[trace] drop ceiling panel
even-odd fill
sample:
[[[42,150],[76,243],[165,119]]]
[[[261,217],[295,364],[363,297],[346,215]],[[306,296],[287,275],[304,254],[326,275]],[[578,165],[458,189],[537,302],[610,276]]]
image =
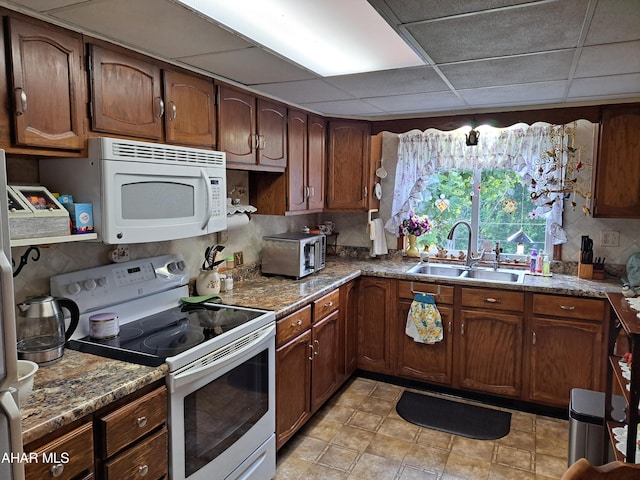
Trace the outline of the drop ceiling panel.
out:
[[[564,0],[560,2],[536,4],[516,9],[502,10],[461,17],[456,17],[407,26],[408,30],[431,58],[438,64],[443,63],[569,48],[577,46],[588,2],[581,0]]]
[[[286,98],[294,103],[301,103],[322,102],[352,99],[354,97],[320,79],[309,79],[311,80],[294,81],[281,83],[263,84],[252,85],[254,87],[271,95],[281,98]]]
[[[468,106],[457,96],[451,92],[438,92],[436,93],[428,93],[394,96],[370,98],[363,99],[368,103],[377,107],[389,114],[397,114],[410,112],[431,111],[440,111],[452,109],[460,109]]]
[[[569,100],[588,99],[592,99],[604,96],[608,98],[640,98],[640,73],[620,75],[613,75],[605,77],[596,77],[575,79],[572,83],[569,92]]]
[[[546,82],[496,87],[490,87],[474,89],[466,89],[458,91],[469,105],[476,107],[490,105],[506,105],[510,103],[519,104],[529,103],[534,104],[560,101],[563,99],[566,86],[566,82],[562,81]]]
[[[585,42],[586,45],[609,43],[640,39],[640,2],[637,0],[599,0],[594,13]]]
[[[180,58],[178,60],[186,64],[194,66],[246,85],[251,85],[261,83],[272,83],[315,78],[315,74],[307,71],[271,53],[257,47],[245,48],[245,49]]]
[[[508,6],[515,4],[529,3],[532,0],[468,0],[462,1],[440,0],[425,1],[407,0],[369,0],[374,5],[381,2],[387,6],[401,22],[406,23],[424,20],[432,19],[461,14]]]
[[[574,49],[570,49],[540,54],[534,54],[444,65],[440,66],[441,70],[454,87],[459,89],[524,83],[568,79],[574,55]]]
[[[383,111],[361,100],[343,100],[345,101],[323,102],[302,104],[302,106],[311,110],[322,113],[326,115],[351,116],[375,116],[383,114],[385,113]]]
[[[61,7],[85,2],[85,0],[24,0],[16,2],[7,2],[11,3],[24,6],[36,11],[42,12],[51,11]]]
[[[54,11],[53,16],[76,25],[80,25],[101,35],[170,59],[178,57],[245,48],[252,45],[248,42],[205,19],[196,15],[185,7],[163,0],[94,0]]]
[[[376,72],[332,77],[327,77],[326,82],[358,98],[368,97],[389,96],[405,94],[449,90],[448,86],[436,72],[430,67],[420,67],[416,68],[388,70]]]
[[[612,72],[619,74],[625,74],[629,73],[640,72],[640,41],[635,41],[613,44],[591,46],[583,48],[579,59],[575,73],[575,78],[601,76],[608,75]]]

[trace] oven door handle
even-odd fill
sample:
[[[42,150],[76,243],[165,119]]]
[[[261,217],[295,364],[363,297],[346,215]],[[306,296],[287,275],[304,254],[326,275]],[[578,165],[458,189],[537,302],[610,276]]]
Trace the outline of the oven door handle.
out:
[[[216,350],[198,360],[193,364],[184,367],[169,375],[169,389],[172,394],[185,385],[196,381],[208,375],[215,370],[219,370],[225,365],[234,361],[256,347],[257,345],[271,341],[275,342],[275,324],[270,324],[248,336],[255,336],[247,342],[247,335],[238,339],[226,346]]]

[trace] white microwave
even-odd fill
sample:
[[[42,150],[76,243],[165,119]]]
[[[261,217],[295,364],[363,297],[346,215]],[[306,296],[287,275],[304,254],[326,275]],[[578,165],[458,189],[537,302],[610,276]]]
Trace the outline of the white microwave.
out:
[[[227,229],[226,192],[226,156],[223,152],[112,138],[99,137],[88,139],[89,158],[42,158],[39,163],[41,182],[51,190],[63,194],[71,194],[75,203],[92,203],[95,231],[102,242],[109,244],[155,242],[198,236]]]

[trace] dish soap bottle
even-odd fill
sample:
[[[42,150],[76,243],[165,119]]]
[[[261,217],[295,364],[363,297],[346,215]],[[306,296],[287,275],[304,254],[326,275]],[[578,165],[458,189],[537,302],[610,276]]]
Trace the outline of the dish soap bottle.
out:
[[[550,269],[550,259],[548,254],[544,254],[543,258],[542,269],[542,275],[545,276],[551,276]]]
[[[529,268],[530,273],[534,274],[536,270],[537,258],[537,251],[534,247],[531,252],[530,259],[530,270]]]

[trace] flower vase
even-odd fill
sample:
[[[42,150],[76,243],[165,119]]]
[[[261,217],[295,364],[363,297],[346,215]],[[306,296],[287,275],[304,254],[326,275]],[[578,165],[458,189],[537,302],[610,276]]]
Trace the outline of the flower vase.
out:
[[[416,245],[417,239],[418,238],[414,235],[410,234],[408,236],[408,241],[409,245],[407,249],[406,250],[406,255],[409,257],[419,257],[420,255],[419,251]]]

